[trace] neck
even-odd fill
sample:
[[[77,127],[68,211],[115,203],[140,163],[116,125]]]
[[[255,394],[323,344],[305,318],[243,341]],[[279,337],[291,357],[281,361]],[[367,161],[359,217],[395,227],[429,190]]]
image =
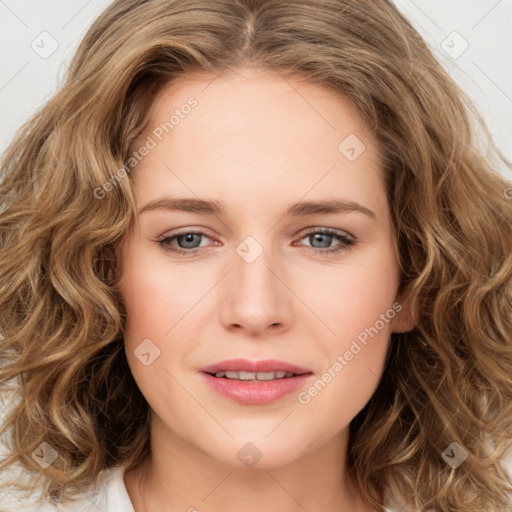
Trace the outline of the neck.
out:
[[[226,463],[215,459],[163,428],[155,421],[152,427],[152,451],[142,464],[125,473],[125,485],[136,512],[161,512],[178,511],[201,512],[233,512],[241,510],[248,512],[300,512],[328,511],[345,512],[370,512],[363,502],[345,468],[348,436],[348,429],[320,446],[313,448],[300,457],[284,464],[257,464],[251,467]]]

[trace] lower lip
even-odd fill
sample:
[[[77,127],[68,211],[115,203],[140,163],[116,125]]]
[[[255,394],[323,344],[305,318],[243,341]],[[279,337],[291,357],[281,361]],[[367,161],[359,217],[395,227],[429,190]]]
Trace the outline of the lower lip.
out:
[[[208,385],[217,392],[239,403],[247,405],[263,405],[272,403],[300,389],[313,374],[304,374],[293,377],[254,382],[255,381],[243,381],[235,379],[219,378],[213,376],[207,373],[202,373]]]

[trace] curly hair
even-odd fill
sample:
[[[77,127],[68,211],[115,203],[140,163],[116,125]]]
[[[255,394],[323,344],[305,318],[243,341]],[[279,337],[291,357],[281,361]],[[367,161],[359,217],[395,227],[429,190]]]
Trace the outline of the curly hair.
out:
[[[405,497],[418,510],[501,512],[510,506],[511,482],[503,462],[512,438],[512,215],[511,184],[494,168],[498,158],[510,165],[493,143],[487,127],[468,97],[447,74],[410,22],[387,0],[117,0],[100,15],[83,39],[60,89],[19,131],[1,160],[0,202],[0,385],[18,400],[6,414],[1,433],[12,433],[0,470],[18,463],[31,478],[30,485],[14,484],[26,490],[43,481],[43,494],[73,500],[82,489],[97,481],[102,470],[122,464],[133,467],[143,460],[150,450],[149,407],[130,373],[122,341],[126,315],[118,286],[122,268],[120,245],[137,215],[130,172],[99,200],[95,192],[126,164],[130,146],[147,124],[149,108],[159,90],[176,78],[196,72],[216,75],[237,67],[252,66],[327,87],[351,102],[378,141],[385,167],[387,195],[392,214],[401,274],[400,290],[406,290],[416,327],[408,333],[393,333],[385,370],[375,394],[351,423],[348,466],[367,503],[383,511],[382,496],[388,491]],[[457,469],[447,464],[440,455],[452,443],[458,443],[469,456]],[[31,455],[45,441],[59,456],[44,471]],[[483,134],[493,154],[477,147]]]

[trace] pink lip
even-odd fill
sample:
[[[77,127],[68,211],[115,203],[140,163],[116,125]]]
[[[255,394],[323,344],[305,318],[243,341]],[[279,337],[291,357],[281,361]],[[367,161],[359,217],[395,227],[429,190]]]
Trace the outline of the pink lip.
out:
[[[224,371],[228,370],[233,371],[245,371],[257,373],[257,372],[282,371],[290,373],[300,374],[311,373],[311,370],[279,360],[272,360],[252,361],[245,359],[240,358],[223,361],[200,369],[202,372],[215,374],[219,371]]]
[[[252,362],[245,359],[233,359],[205,367],[201,371],[206,383],[215,391],[239,403],[246,405],[262,405],[272,403],[298,390],[314,375],[307,369],[278,360],[269,360]],[[297,374],[292,377],[257,382],[223,378],[217,378],[213,375],[217,372],[226,370],[255,372],[284,371]]]
[[[217,378],[207,373],[202,373],[207,383],[212,389],[221,394],[244,405],[262,405],[274,402],[289,394],[299,390],[313,374],[308,374],[298,375],[293,377],[257,382],[223,378]]]

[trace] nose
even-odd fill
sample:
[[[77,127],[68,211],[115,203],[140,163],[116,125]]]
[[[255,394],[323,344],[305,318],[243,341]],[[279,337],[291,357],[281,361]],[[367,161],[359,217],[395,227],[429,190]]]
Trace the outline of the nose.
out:
[[[286,272],[269,250],[265,249],[254,261],[246,259],[235,252],[232,262],[232,268],[223,284],[223,297],[221,301],[221,321],[226,329],[233,331],[244,331],[251,336],[255,336],[281,333],[290,328],[293,318],[293,294],[287,286]]]

